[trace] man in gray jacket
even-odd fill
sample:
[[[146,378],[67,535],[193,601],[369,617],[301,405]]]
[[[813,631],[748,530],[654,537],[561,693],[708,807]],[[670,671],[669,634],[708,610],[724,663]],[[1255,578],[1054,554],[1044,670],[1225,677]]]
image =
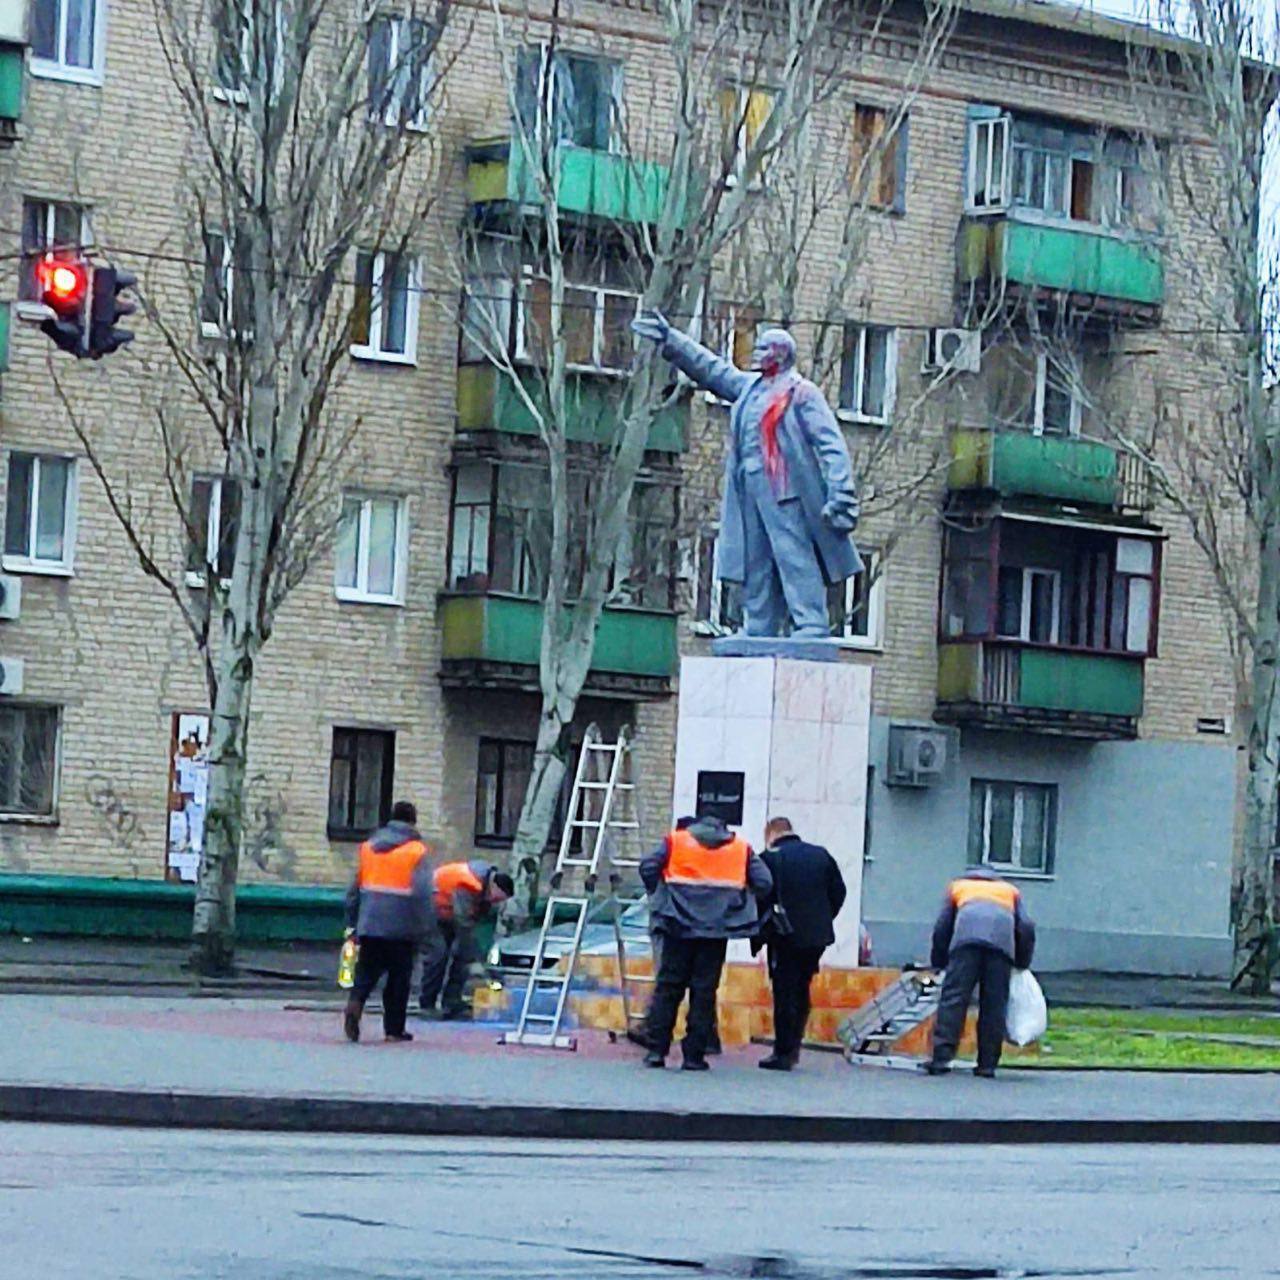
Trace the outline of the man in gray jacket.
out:
[[[760,335],[754,348],[751,372],[746,372],[672,327],[659,312],[647,310],[633,321],[634,331],[658,344],[664,357],[702,387],[732,404],[715,572],[721,580],[742,583],[747,635],[780,636],[789,624],[796,637],[825,639],[831,635],[825,588],[855,575],[862,566],[851,536],[860,511],[846,441],[819,387],[797,373],[795,340],[783,329],[768,329]]]
[[[935,1075],[948,1071],[962,1035],[965,1017],[975,987],[980,987],[976,1076],[994,1078],[1003,1046],[1011,970],[1030,967],[1035,945],[1035,925],[1026,913],[1019,890],[987,867],[977,866],[950,883],[933,931],[931,962],[935,969],[946,969],[934,1031],[932,1055],[926,1069]]]
[[[719,818],[701,815],[688,827],[671,830],[660,847],[640,861],[640,876],[649,893],[652,928],[662,935],[661,958],[647,1024],[649,1046],[644,1065],[656,1068],[664,1067],[681,999],[689,992],[687,1031],[682,1045],[684,1070],[707,1071],[706,1052],[716,1018],[716,996],[729,937],[750,937],[758,927],[758,900],[770,892],[773,881],[767,868],[742,837],[732,832]]]

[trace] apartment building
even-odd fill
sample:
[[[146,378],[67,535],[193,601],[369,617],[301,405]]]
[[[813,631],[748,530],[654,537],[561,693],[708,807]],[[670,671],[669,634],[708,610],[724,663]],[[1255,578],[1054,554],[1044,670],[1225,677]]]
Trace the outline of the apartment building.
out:
[[[1042,928],[1045,966],[1219,973],[1227,961],[1236,764],[1232,670],[1211,577],[1192,543],[1105,439],[1103,411],[1154,419],[1157,387],[1199,393],[1175,335],[1197,323],[1194,288],[1164,248],[1176,236],[1213,246],[1185,208],[1154,208],[1129,87],[1125,27],[1046,4],[971,0],[878,167],[852,316],[829,388],[855,452],[922,401],[910,444],[885,469],[926,466],[925,507],[908,520],[873,503],[862,536],[874,569],[832,596],[833,639],[843,660],[875,666],[863,910],[882,962],[920,958],[945,879],[977,860],[1017,877]],[[426,832],[452,853],[504,856],[533,755],[547,482],[528,408],[509,377],[460,333],[455,239],[492,240],[492,288],[507,291],[511,364],[533,370],[546,281],[522,227],[530,181],[510,143],[509,110],[490,12],[475,7],[427,126],[437,132],[443,191],[420,257],[370,249],[353,263],[353,289],[368,302],[340,393],[361,416],[359,469],[345,489],[342,536],[289,600],[255,678],[244,881],[301,897],[348,875],[354,844],[398,795],[417,800]],[[46,338],[20,325],[0,387],[0,440],[5,456],[5,620],[0,622],[0,895],[37,876],[43,896],[193,879],[201,835],[208,714],[197,658],[171,599],[139,570],[73,431],[63,399],[105,431],[104,463],[163,514],[150,391],[167,354],[142,322],[135,345],[92,371],[55,365],[65,391],[52,387]],[[175,180],[190,155],[148,6],[132,0],[30,0],[26,94],[16,145],[0,154],[0,226],[12,297],[29,296],[28,265],[42,250],[88,244],[137,274],[202,255],[189,318],[192,343],[215,342],[227,316],[235,256],[212,237],[193,247]],[[571,287],[590,323],[575,329],[569,354],[582,455],[608,438],[642,281],[607,252],[608,227],[652,220],[663,177],[664,82],[659,17],[643,0],[571,5],[549,57],[538,21],[516,35],[515,66],[564,79],[560,207],[588,252]],[[645,820],[655,835],[670,818],[677,659],[736,622],[734,591],[711,571],[715,502],[699,460],[717,456],[724,413],[688,394],[653,424],[614,602],[606,609],[576,727],[634,728]],[[906,5],[820,111],[847,114],[865,140],[899,98],[913,19]],[[208,538],[195,550],[157,514],[154,546],[193,593],[220,569],[240,497],[213,473],[191,481]],[[766,303],[712,298],[704,332],[740,358]],[[840,243],[816,235],[794,325],[803,356]],[[653,148],[641,175],[617,150],[615,100]],[[588,467],[574,480],[575,511],[592,501]],[[707,96],[740,104],[738,87],[726,83]]]

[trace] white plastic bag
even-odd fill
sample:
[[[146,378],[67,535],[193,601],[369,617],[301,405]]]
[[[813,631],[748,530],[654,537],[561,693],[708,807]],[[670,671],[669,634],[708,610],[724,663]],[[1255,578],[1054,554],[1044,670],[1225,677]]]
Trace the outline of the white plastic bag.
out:
[[[1040,985],[1029,969],[1015,969],[1011,976],[1006,1017],[1006,1040],[1015,1045],[1024,1046],[1041,1038],[1047,1028],[1047,1005]]]

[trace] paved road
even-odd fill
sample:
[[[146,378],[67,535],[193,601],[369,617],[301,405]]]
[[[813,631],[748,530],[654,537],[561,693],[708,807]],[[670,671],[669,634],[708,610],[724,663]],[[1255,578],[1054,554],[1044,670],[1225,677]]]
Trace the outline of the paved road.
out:
[[[940,1150],[885,1147],[664,1148],[643,1144],[538,1144],[263,1136],[0,1124],[0,1223],[5,1275],[61,1280],[413,1280],[439,1277],[610,1280],[690,1274],[818,1280],[977,1280],[999,1277],[1257,1280],[1280,1274],[1272,1231],[1280,1154],[1272,1149],[1061,1147]]]

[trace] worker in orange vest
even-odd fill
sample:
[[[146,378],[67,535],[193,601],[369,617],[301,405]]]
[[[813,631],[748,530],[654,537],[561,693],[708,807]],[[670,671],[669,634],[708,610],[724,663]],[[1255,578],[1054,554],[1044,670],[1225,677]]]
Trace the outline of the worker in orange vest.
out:
[[[650,896],[651,927],[662,936],[661,956],[646,1030],[649,1046],[644,1065],[656,1068],[664,1067],[679,1006],[687,990],[689,997],[687,1032],[682,1044],[683,1070],[707,1071],[706,1053],[716,1018],[716,996],[729,938],[753,936],[758,926],[758,900],[770,892],[773,880],[766,866],[741,836],[734,833],[716,816],[701,814],[688,827],[671,830],[660,847],[641,860],[640,875]]]
[[[360,1039],[360,1022],[366,1000],[385,974],[383,1023],[386,1040],[400,1042],[413,1040],[405,1025],[416,947],[428,934],[431,922],[431,880],[427,846],[416,830],[417,814],[413,804],[398,801],[392,808],[390,821],[360,846],[357,869],[346,899],[346,927],[354,930],[359,948],[354,980],[344,1016],[344,1033],[353,1043]]]
[[[433,879],[434,907],[434,926],[425,944],[419,1008],[429,1016],[436,1016],[437,999],[441,1004],[438,1016],[446,1021],[466,1014],[462,991],[468,974],[479,976],[480,968],[474,940],[475,926],[515,892],[512,878],[485,860],[448,862],[436,868]]]
[[[1026,912],[1019,889],[987,867],[979,865],[951,882],[933,931],[931,962],[935,969],[946,968],[933,1035],[932,1055],[926,1069],[932,1076],[948,1072],[963,1031],[965,1017],[975,988],[980,988],[976,1076],[993,1078],[1003,1048],[1011,970],[1030,967],[1035,945],[1035,925]]]

